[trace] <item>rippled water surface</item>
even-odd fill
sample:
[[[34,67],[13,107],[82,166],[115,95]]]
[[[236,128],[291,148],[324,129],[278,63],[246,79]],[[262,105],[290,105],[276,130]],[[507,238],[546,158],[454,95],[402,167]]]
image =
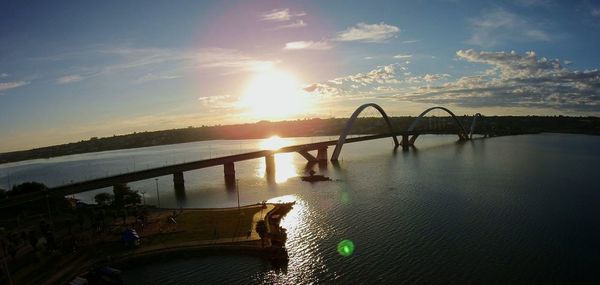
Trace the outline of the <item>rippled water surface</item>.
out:
[[[597,184],[600,161],[600,137],[577,135],[544,134],[480,139],[458,144],[453,136],[421,136],[416,143],[418,150],[393,152],[391,138],[345,145],[339,165],[307,167],[305,160],[298,154],[278,155],[276,184],[269,184],[264,178],[264,159],[236,163],[236,174],[240,184],[240,199],[244,205],[265,200],[297,200],[296,205],[284,220],[282,226],[288,229],[288,268],[275,269],[268,262],[256,257],[223,255],[165,260],[125,270],[126,284],[227,284],[282,283],[301,284],[331,282],[340,283],[457,283],[524,282],[549,283],[598,282],[600,278],[596,265],[600,263],[600,196]],[[260,140],[202,142],[81,155],[0,165],[0,187],[32,179],[53,185],[132,170],[259,149],[266,144]],[[147,204],[156,204],[156,181],[162,206],[179,207],[223,207],[237,205],[235,192],[225,190],[222,166],[185,173],[186,191],[184,196],[174,194],[171,177],[131,183],[132,188],[143,192]],[[336,181],[311,184],[299,180],[298,175],[304,175],[310,168]],[[352,255],[343,258],[336,250],[337,243],[346,239],[353,241],[356,249]],[[323,140],[328,138],[283,139],[291,144]],[[89,200],[100,190],[76,196],[81,199]]]

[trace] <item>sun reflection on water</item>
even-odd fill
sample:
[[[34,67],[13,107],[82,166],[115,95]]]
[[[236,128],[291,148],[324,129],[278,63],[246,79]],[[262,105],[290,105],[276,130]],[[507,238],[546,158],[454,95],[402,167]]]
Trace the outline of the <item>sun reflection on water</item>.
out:
[[[283,271],[272,270],[261,276],[260,282],[270,284],[309,284],[318,283],[318,274],[329,274],[329,270],[323,262],[323,256],[316,250],[319,243],[329,232],[316,225],[313,210],[300,196],[294,195],[286,195],[273,198],[267,201],[272,203],[295,202],[291,210],[283,218],[280,223],[280,226],[287,230],[287,237],[286,245],[289,257],[287,270]]]
[[[295,167],[295,160],[296,158],[294,153],[279,153],[274,155],[275,161],[275,183],[282,183],[286,181],[290,178],[298,176],[297,171]],[[267,139],[263,140],[260,144],[261,149],[268,150],[276,150],[282,147],[292,144],[295,141],[291,140],[285,140],[277,136],[274,136]],[[266,177],[266,161],[263,159],[261,159],[256,173],[257,177]]]
[[[283,147],[291,144],[290,141],[287,141],[283,139],[278,136],[271,136],[271,137],[260,142],[260,148],[264,150],[276,150]]]

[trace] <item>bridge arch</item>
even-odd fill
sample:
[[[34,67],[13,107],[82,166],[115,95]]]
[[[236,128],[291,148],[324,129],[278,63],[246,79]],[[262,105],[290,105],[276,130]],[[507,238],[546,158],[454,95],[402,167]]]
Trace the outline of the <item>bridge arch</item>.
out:
[[[438,109],[442,110],[450,114],[459,129],[458,134],[460,140],[468,140],[468,135],[464,128],[458,119],[453,112],[448,109],[444,107],[439,106],[435,106],[427,109],[421,113],[409,127],[406,132],[413,132],[415,128],[423,117],[428,113],[433,110]],[[419,134],[415,134],[408,140],[408,145],[413,145],[416,139],[418,138]]]
[[[339,157],[342,147],[346,140],[346,138],[350,131],[359,114],[365,109],[369,107],[373,107],[381,114],[387,125],[394,141],[395,147],[400,146],[393,127],[389,118],[383,109],[378,105],[374,103],[368,103],[362,105],[357,108],[351,116],[346,125],[342,133],[339,138],[331,158],[331,161],[337,161]]]

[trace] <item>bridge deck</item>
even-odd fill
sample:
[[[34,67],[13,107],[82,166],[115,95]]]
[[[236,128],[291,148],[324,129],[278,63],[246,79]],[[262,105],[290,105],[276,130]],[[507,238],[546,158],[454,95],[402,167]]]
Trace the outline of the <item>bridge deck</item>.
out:
[[[53,187],[49,190],[49,194],[65,196],[101,188],[110,187],[116,184],[133,182],[183,172],[232,163],[240,161],[255,159],[279,153],[284,153],[317,150],[324,147],[336,145],[339,140],[331,140],[327,141],[289,146],[274,150],[261,150],[240,154],[221,157],[159,167],[115,175]],[[5,207],[18,204],[27,201],[43,198],[43,193],[31,193],[8,199],[2,206]],[[370,135],[351,138],[346,139],[346,143],[351,143],[384,138],[391,137],[392,134],[379,134],[377,135]],[[395,136],[422,134],[422,132],[416,131],[411,132],[403,132],[394,134]]]

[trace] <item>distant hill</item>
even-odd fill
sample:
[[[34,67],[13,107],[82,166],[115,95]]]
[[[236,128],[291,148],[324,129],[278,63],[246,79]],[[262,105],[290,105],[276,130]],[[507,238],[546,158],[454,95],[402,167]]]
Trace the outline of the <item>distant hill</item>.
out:
[[[95,137],[83,141],[59,145],[37,148],[29,150],[4,153],[0,154],[0,163],[5,163],[25,160],[102,151],[145,147],[198,141],[224,139],[228,140],[265,138],[275,135],[282,137],[335,136],[340,134],[346,123],[347,118],[331,118],[329,119],[313,119],[273,122],[265,121],[249,124],[207,126],[147,132],[143,132],[99,138]],[[594,117],[572,117],[556,116],[552,117],[530,116],[494,116],[486,118],[486,123],[493,127],[495,135],[504,135],[545,132],[553,132],[591,134],[600,135],[600,118]],[[355,123],[352,130],[352,134],[374,134],[387,132],[387,128],[382,118],[359,118]],[[391,117],[392,122],[396,130],[405,130],[413,121],[414,117]],[[469,127],[472,117],[464,116],[459,118],[467,129]],[[448,118],[437,117],[446,121],[449,128],[454,127]]]

